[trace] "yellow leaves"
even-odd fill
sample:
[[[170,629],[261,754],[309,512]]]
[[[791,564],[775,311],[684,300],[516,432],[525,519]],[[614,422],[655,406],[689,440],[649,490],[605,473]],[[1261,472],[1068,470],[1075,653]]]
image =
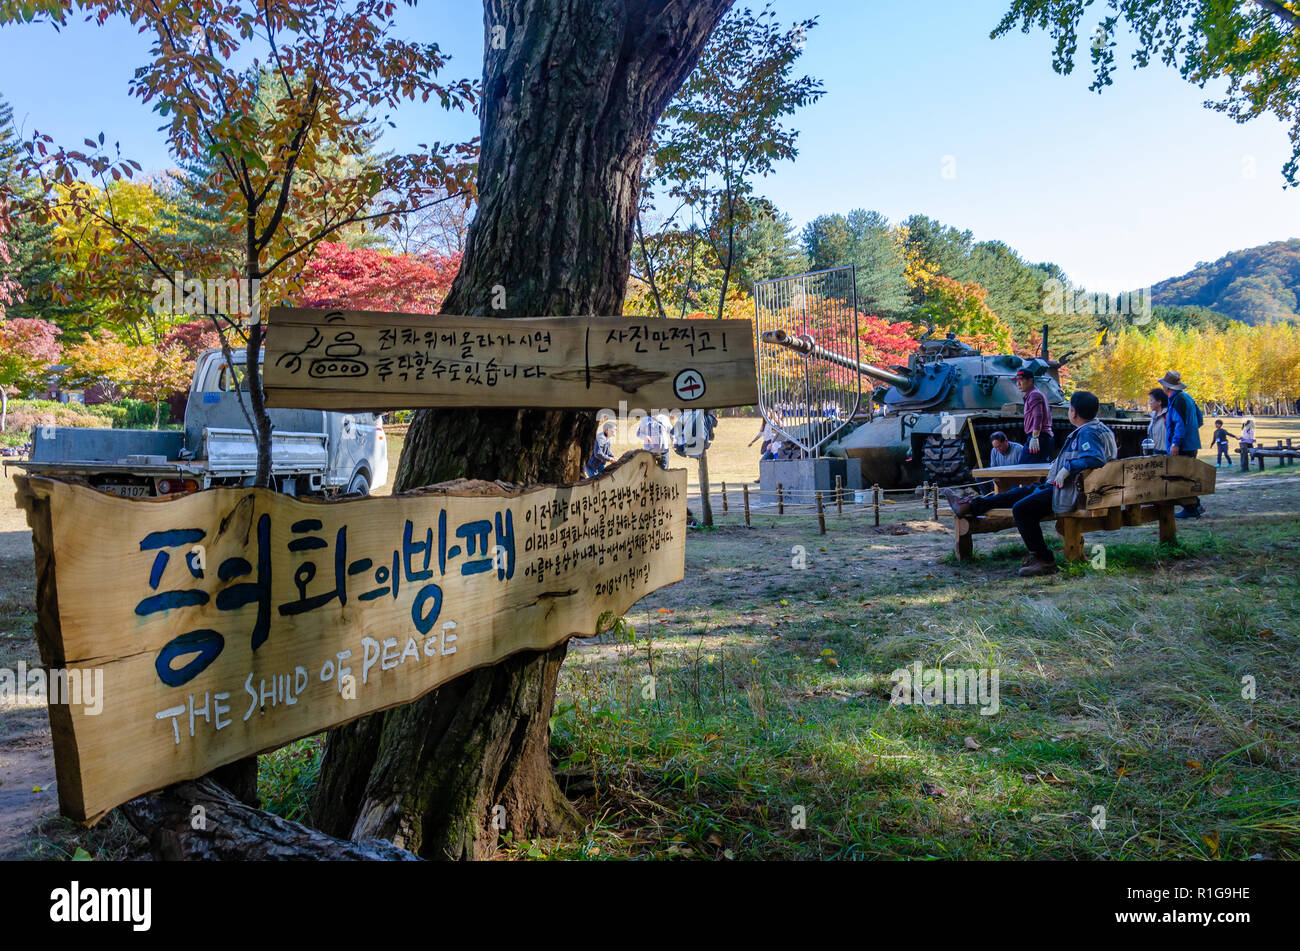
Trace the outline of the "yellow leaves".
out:
[[[1201,839],[1210,851],[1211,858],[1218,859],[1220,850],[1220,835],[1217,830],[1210,833],[1201,835]]]
[[[80,343],[66,350],[61,358],[69,367],[67,380],[85,387],[100,382],[110,382],[123,388],[130,398],[153,402],[161,401],[175,391],[184,389],[190,380],[192,368],[181,347],[175,346],[162,349],[151,346],[132,346],[121,338],[107,331],[101,331],[98,335],[90,334]]]
[[[1080,365],[1077,378],[1080,385],[1097,393],[1104,400],[1145,406],[1145,394],[1155,386],[1155,380],[1169,369],[1178,369],[1198,402],[1219,401],[1227,404],[1291,396],[1300,389],[1300,328],[1287,324],[1248,326],[1236,323],[1225,330],[1173,328],[1160,323],[1153,328],[1126,328]]]

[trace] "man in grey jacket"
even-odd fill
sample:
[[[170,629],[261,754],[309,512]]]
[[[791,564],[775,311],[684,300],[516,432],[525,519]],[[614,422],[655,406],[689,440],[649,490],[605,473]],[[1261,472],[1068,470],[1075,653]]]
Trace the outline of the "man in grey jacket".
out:
[[[1082,493],[1083,474],[1087,470],[1096,468],[1117,457],[1117,443],[1113,432],[1096,418],[1100,400],[1088,391],[1076,391],[1070,399],[1069,420],[1076,428],[1065,440],[1051,465],[1045,485],[1026,496],[1012,507],[1012,514],[1028,552],[1024,565],[1018,572],[1019,576],[1029,577],[1053,574],[1058,570],[1054,557],[1046,545],[1040,520],[1049,513],[1064,514],[1076,509]]]

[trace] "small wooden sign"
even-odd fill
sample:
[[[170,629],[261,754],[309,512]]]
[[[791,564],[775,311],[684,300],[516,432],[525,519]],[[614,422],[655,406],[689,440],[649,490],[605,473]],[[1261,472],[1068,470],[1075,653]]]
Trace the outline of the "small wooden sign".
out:
[[[752,405],[758,402],[753,329],[749,320],[673,320],[650,318],[563,317],[501,319],[275,307],[269,311],[263,384],[269,406],[359,411],[433,407],[523,407],[619,410],[619,401],[644,411]]]
[[[1091,509],[1148,504],[1213,494],[1216,483],[1216,469],[1209,464],[1187,455],[1153,455],[1114,460],[1085,474],[1085,507]]]
[[[171,500],[130,500],[70,483],[18,476],[18,499],[32,527],[39,587],[37,633],[43,663],[52,670],[103,671],[99,710],[80,702],[50,704],[60,809],[72,819],[93,821],[123,801],[255,753],[414,699],[466,671],[498,662],[517,651],[549,648],[572,636],[592,636],[603,613],[621,614],[647,593],[684,578],[686,470],[663,471],[648,453],[638,451],[594,481],[512,490],[493,483],[463,481],[400,496],[336,503],[304,501],[266,490],[218,488]]]

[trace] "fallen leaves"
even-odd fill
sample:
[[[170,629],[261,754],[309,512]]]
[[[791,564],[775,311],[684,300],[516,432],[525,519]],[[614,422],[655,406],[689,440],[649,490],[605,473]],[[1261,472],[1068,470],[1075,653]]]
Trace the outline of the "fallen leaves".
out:
[[[1220,835],[1217,830],[1210,833],[1201,835],[1201,839],[1209,849],[1212,858],[1218,858],[1220,849]]]

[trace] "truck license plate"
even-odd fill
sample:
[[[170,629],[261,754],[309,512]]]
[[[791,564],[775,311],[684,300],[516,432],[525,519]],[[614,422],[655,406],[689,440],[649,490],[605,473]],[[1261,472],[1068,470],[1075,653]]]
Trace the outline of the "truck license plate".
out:
[[[152,495],[150,486],[117,484],[106,484],[101,486],[104,491],[126,497],[148,497]]]

